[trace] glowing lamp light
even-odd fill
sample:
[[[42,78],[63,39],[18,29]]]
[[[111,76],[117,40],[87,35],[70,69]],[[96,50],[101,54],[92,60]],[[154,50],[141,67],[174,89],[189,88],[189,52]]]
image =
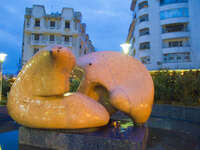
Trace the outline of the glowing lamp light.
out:
[[[1,63],[4,62],[5,58],[6,58],[7,54],[3,53],[0,53],[0,61]]]
[[[129,52],[129,50],[131,46],[131,44],[127,43],[122,44],[120,45],[122,48],[125,54],[128,54]]]

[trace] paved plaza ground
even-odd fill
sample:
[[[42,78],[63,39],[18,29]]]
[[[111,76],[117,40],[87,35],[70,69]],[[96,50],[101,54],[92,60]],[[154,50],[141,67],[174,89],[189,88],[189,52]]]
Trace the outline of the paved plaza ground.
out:
[[[3,132],[7,132],[12,130],[16,130],[18,127],[18,126],[11,118],[8,114],[7,109],[5,106],[0,106],[0,133]]]

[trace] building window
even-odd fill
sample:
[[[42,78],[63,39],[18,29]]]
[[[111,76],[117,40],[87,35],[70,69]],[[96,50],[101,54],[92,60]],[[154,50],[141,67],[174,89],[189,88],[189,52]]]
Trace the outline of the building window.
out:
[[[168,43],[169,48],[174,47],[183,47],[183,41],[172,41]]]
[[[180,3],[184,3],[189,1],[187,0],[160,0],[160,4],[161,6],[164,5],[171,4]]]
[[[163,48],[167,48],[180,47],[189,47],[190,46],[189,39],[185,38],[179,38],[181,39],[177,38],[179,39],[172,39],[168,40],[167,38],[167,40],[163,40]]]
[[[70,21],[65,21],[65,27],[66,29],[70,29]]]
[[[79,29],[78,28],[78,24],[79,23],[75,22],[75,30]]]
[[[140,43],[139,49],[141,50],[150,49],[150,42],[143,42],[145,43]]]
[[[145,64],[150,64],[150,56],[144,56],[146,57],[142,57],[140,58],[142,63]]]
[[[39,50],[39,48],[34,48],[33,53],[34,54],[36,54]]]
[[[146,1],[142,2],[139,4],[139,10],[143,8],[147,8],[148,6],[148,2]]]
[[[26,21],[26,26],[29,27],[30,25],[30,18],[27,18]]]
[[[50,35],[50,41],[55,41],[55,36],[54,35]]]
[[[87,54],[86,48],[84,51],[84,54]]]
[[[188,8],[177,8],[179,9],[174,9],[162,11],[160,13],[160,19],[162,20],[172,18],[184,17],[188,17],[189,15]]]
[[[187,32],[188,30],[188,25],[186,24],[181,23],[183,24],[171,24],[162,26],[162,31],[163,33],[176,32]]]
[[[64,41],[67,42],[71,41],[70,40],[70,36],[66,36],[65,34],[64,39]]]
[[[149,35],[149,28],[147,28],[139,30],[139,34],[140,36]]]
[[[174,63],[185,62],[189,62],[190,60],[190,53],[189,52],[185,52],[183,53],[176,53],[164,54],[164,62],[167,63]]]
[[[35,41],[39,41],[40,39],[40,34],[34,34],[34,39]]]
[[[35,27],[40,27],[40,19],[35,19]]]
[[[139,22],[142,22],[149,21],[148,14],[146,14],[144,15],[139,17]]]
[[[55,21],[50,21],[50,26],[51,28],[55,28]]]

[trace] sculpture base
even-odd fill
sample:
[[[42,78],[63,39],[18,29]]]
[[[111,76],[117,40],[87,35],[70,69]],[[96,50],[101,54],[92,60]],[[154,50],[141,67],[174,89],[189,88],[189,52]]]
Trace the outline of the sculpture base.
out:
[[[54,130],[36,129],[24,127],[20,127],[19,132],[19,144],[27,145],[46,149],[61,150],[129,150],[143,145],[146,138],[147,128],[143,127],[133,127],[131,123],[130,122],[128,123],[124,123],[125,127],[119,127],[115,128],[111,125],[110,125],[106,127],[100,128],[100,130],[90,131],[78,130],[74,132],[74,130]]]

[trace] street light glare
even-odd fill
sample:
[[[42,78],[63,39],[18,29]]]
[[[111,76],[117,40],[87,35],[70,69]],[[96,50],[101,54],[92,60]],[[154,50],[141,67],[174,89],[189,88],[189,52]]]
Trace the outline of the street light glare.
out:
[[[4,62],[5,58],[6,58],[7,54],[3,53],[0,53],[0,62]]]
[[[125,54],[128,54],[129,53],[129,49],[131,45],[132,44],[126,43],[120,45],[122,48]]]

